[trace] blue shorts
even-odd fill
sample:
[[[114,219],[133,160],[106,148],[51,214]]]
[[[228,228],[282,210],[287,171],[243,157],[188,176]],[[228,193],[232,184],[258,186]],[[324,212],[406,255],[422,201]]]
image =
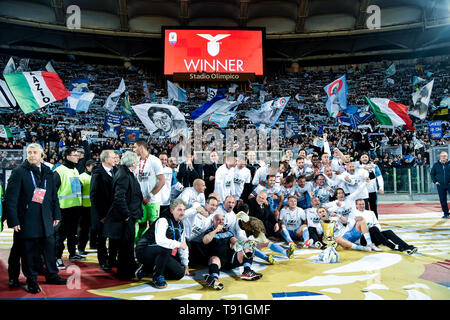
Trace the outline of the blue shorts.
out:
[[[302,239],[298,237],[296,233],[297,233],[298,229],[298,228],[294,230],[286,230],[288,231],[290,236],[292,240],[297,241],[302,240]]]
[[[356,224],[352,229],[352,230],[346,232],[342,237],[347,240],[353,243],[360,239],[362,235],[362,234],[357,231]]]

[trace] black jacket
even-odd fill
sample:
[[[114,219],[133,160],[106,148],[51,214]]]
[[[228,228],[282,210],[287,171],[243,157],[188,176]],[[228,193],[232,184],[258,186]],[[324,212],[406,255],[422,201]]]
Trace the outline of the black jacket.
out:
[[[221,165],[212,163],[211,164],[207,164],[203,165],[205,186],[206,186],[205,195],[208,194],[208,195],[214,191],[215,184],[215,180],[210,181],[210,177],[215,175],[217,168]],[[195,169],[195,164],[194,167]]]
[[[45,165],[41,164],[41,171],[36,166],[31,165],[27,160],[17,168],[13,170],[8,182],[7,188],[5,194],[5,205],[8,227],[13,227],[20,225],[21,229],[17,235],[22,238],[38,238],[50,236],[54,234],[54,229],[53,224],[54,220],[61,220],[61,216],[56,187],[54,183],[53,172]],[[46,192],[42,204],[37,203],[32,201],[33,195],[35,189],[30,172],[33,172],[37,188],[46,187]]]
[[[440,160],[433,165],[433,166],[431,170],[431,178],[433,183],[440,182],[438,183],[442,186],[448,186],[450,183],[450,161],[448,161],[444,164],[442,164]]]
[[[103,167],[101,163],[92,170],[92,174],[90,188],[91,212],[91,223],[93,229],[97,229],[99,225],[101,219],[105,218],[113,202],[113,179]]]
[[[179,166],[179,170],[177,174],[177,180],[182,183],[185,188],[188,187],[192,187],[193,185],[194,180],[199,178],[203,180],[203,166],[200,164],[193,164],[193,169],[189,169],[186,163],[181,163]]]
[[[113,200],[112,205],[107,214],[104,226],[104,236],[115,239],[120,239],[122,236],[123,228],[125,227],[127,218],[134,221],[140,219],[143,215],[142,202],[143,198],[139,183],[132,172],[126,166],[119,166],[113,180]]]
[[[263,208],[260,207],[256,200],[256,198],[252,198],[248,201],[249,209],[249,216],[252,216],[261,220],[264,224],[266,230],[267,236],[275,235],[274,231],[274,227],[277,222],[276,218],[275,217],[270,211],[270,209],[268,205],[263,205]]]

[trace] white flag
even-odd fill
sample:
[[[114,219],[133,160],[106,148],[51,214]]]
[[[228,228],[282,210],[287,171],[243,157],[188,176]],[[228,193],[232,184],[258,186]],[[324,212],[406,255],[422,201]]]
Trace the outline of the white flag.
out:
[[[434,81],[434,79],[427,84],[412,94],[413,106],[409,109],[408,113],[422,120],[426,118],[428,110],[428,107],[430,99]]]
[[[50,61],[46,64],[45,68],[48,72],[57,73],[53,67]]]
[[[14,60],[11,56],[3,71],[3,74],[6,74],[16,72],[16,67],[14,61]]]
[[[124,93],[125,89],[125,85],[123,77],[118,88],[108,96],[104,105],[104,108],[111,112],[113,112],[116,107],[122,93]]]

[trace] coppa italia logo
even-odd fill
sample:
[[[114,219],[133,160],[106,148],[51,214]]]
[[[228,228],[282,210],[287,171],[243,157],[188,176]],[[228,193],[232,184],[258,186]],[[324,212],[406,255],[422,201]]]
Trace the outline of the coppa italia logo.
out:
[[[209,30],[174,29],[165,31],[165,43],[164,74],[183,73],[194,73],[198,72],[205,73],[254,73],[262,76],[262,32],[250,30]],[[176,31],[176,39],[174,34]]]
[[[215,56],[219,53],[220,49],[220,42],[217,42],[231,35],[229,34],[219,34],[214,37],[212,35],[208,34],[196,34],[199,36],[207,40],[208,40],[207,46],[207,50],[210,55],[214,57]]]

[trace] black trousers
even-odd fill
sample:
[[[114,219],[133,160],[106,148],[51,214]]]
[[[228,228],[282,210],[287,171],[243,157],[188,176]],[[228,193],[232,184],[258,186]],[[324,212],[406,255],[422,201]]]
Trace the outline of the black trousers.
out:
[[[28,281],[36,281],[39,272],[42,268],[40,257],[42,252],[42,254],[46,268],[45,275],[47,279],[55,278],[58,274],[58,269],[56,268],[55,245],[55,237],[52,235],[48,237],[28,239],[22,239],[21,242],[22,270]]]
[[[449,185],[437,185],[437,189],[439,197],[442,210],[445,216],[449,214],[449,211],[447,199],[447,194],[450,194],[450,189]]]
[[[18,233],[14,231],[13,238],[13,244],[11,248],[8,260],[8,271],[9,279],[18,279],[20,274],[21,260],[21,255],[22,239],[18,237]]]
[[[175,257],[171,255],[172,250],[164,248],[160,246],[155,245],[139,248],[137,248],[136,252],[136,256],[139,262],[143,264],[144,271],[149,274],[152,273],[154,279],[158,276],[163,275],[166,279],[171,280],[178,280],[184,277],[184,267],[179,263]]]
[[[192,241],[187,242],[189,249],[189,259],[190,263],[193,263],[201,265],[208,265],[208,262],[209,258],[206,249],[206,247],[202,242]]]
[[[377,203],[377,192],[372,192],[370,193],[369,194],[369,198],[368,203],[369,201],[369,210],[373,211],[378,220]]]
[[[79,251],[84,251],[86,247],[88,241],[90,241],[91,227],[91,222],[90,207],[81,207],[80,213],[81,211],[80,220],[78,234],[78,247]]]
[[[380,231],[377,227],[370,227],[369,230],[372,241],[375,245],[384,245],[388,247],[392,250],[396,250],[401,251],[407,250],[410,246],[404,241],[400,238],[391,230]],[[360,241],[361,245],[367,245],[366,241],[364,237],[361,237]]]
[[[134,255],[135,226],[135,219],[129,218],[128,222],[124,222],[124,228],[123,226],[122,236],[118,243],[118,261],[117,259],[118,267],[117,272],[119,276],[127,277],[133,275],[136,270],[137,266]]]
[[[317,229],[314,227],[308,227],[309,236],[314,242],[315,244],[318,241],[322,242],[322,240],[323,236],[318,234]]]
[[[107,264],[105,263],[109,262],[109,258],[106,243],[107,239],[103,235],[103,231],[104,225],[103,223],[99,221],[96,225],[94,232],[95,232],[97,236],[95,244],[97,249],[97,258],[100,265]],[[92,247],[92,243],[91,241],[91,245]]]
[[[61,209],[61,221],[58,225],[56,229],[56,258],[61,260],[65,246],[64,247],[64,242],[67,238],[67,244],[70,257],[76,254],[77,237],[77,233],[80,216],[80,207],[73,207],[71,208]]]

